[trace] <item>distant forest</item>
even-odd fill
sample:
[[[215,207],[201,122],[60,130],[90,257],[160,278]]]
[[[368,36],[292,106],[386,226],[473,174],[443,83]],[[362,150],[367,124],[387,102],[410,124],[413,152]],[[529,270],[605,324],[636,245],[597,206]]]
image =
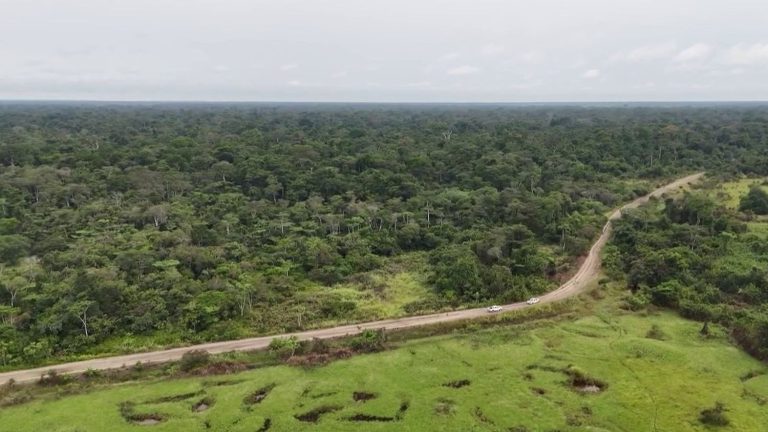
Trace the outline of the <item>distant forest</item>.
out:
[[[648,191],[660,181],[702,169],[720,177],[742,173],[768,175],[768,107],[600,107],[260,105],[44,105],[0,104],[0,367],[33,364],[52,358],[141,349],[145,344],[193,342],[304,328],[322,323],[383,317],[388,313],[365,313],[339,286],[376,296],[383,290],[375,274],[399,271],[393,262],[420,276],[429,293],[390,314],[414,313],[473,304],[521,300],[556,286],[598,234],[608,210]],[[634,253],[627,237],[639,220],[623,225],[622,254]],[[648,285],[644,275],[636,275],[633,280]],[[681,216],[669,215],[677,224]]]

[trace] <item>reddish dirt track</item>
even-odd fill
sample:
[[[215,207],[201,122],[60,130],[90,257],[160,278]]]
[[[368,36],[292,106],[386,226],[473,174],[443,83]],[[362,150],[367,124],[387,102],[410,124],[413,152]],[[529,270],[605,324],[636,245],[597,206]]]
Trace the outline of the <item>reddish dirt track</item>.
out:
[[[273,338],[295,336],[302,340],[317,338],[332,338],[355,334],[367,329],[397,329],[420,326],[452,321],[471,319],[489,315],[485,308],[471,309],[409,317],[384,320],[285,334],[203,344],[143,353],[101,358],[24,370],[13,371],[0,374],[0,385],[12,379],[18,382],[29,382],[39,379],[46,371],[54,370],[61,374],[82,373],[89,369],[96,370],[115,369],[140,363],[160,363],[179,359],[187,352],[193,350],[205,350],[211,353],[265,349]],[[553,291],[541,296],[541,303],[554,302],[576,295],[589,285],[599,273],[601,251],[611,235],[611,221],[621,217],[621,210],[637,207],[648,201],[652,195],[656,197],[676,190],[698,180],[704,173],[698,173],[677,180],[660,188],[614,211],[603,228],[600,236],[593,245],[578,271],[569,280]],[[520,302],[503,306],[503,312],[531,307],[524,302]]]

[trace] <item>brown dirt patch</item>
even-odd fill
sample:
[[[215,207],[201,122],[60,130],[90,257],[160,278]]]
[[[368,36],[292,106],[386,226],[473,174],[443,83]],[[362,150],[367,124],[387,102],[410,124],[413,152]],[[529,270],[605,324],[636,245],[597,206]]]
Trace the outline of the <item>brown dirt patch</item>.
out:
[[[208,410],[214,403],[215,402],[213,398],[207,397],[198,402],[192,406],[192,411],[195,412],[202,412]]]
[[[261,388],[250,394],[243,399],[243,403],[247,405],[253,405],[261,403],[269,394],[274,388],[275,388],[276,384],[271,384],[262,388]]]
[[[444,387],[456,388],[460,388],[471,385],[471,381],[467,379],[463,379],[461,380],[457,380],[449,382],[443,384]]]
[[[297,420],[304,422],[317,423],[323,415],[337,411],[343,408],[335,405],[325,405],[312,410],[302,414],[298,414],[294,416]]]
[[[365,402],[369,400],[375,399],[377,396],[376,394],[362,391],[356,392],[358,391],[354,392],[353,393],[353,400],[357,402]]]

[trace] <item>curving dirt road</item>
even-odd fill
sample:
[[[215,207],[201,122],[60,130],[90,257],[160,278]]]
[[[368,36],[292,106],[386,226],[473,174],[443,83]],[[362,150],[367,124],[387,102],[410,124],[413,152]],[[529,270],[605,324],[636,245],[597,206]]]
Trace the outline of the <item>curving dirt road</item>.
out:
[[[177,360],[185,353],[191,350],[205,350],[212,353],[253,350],[267,348],[273,338],[280,337],[295,336],[301,340],[316,338],[331,338],[355,334],[367,329],[398,329],[480,317],[488,314],[485,307],[451,312],[385,320],[286,334],[210,343],[158,351],[102,358],[9,372],[0,374],[0,385],[12,379],[18,382],[28,382],[36,380],[47,371],[54,370],[61,374],[82,373],[89,369],[97,370],[112,369],[133,365],[138,362],[147,363],[156,363]],[[555,290],[541,296],[541,303],[557,301],[573,296],[585,288],[598,275],[600,263],[600,252],[610,237],[611,229],[611,221],[621,217],[621,209],[635,208],[648,201],[651,196],[659,196],[691,183],[699,179],[704,173],[698,173],[677,180],[657,189],[650,194],[637,199],[613,212],[603,228],[600,236],[593,245],[578,271],[574,276]],[[503,305],[504,311],[516,310],[528,306],[525,302]]]

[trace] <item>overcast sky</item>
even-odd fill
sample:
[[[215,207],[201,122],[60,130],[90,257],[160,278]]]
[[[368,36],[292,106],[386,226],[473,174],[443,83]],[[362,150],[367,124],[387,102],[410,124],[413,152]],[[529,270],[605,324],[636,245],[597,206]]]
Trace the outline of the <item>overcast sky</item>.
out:
[[[768,100],[768,0],[342,0],[0,0],[0,99],[339,101],[456,101],[460,102]]]

